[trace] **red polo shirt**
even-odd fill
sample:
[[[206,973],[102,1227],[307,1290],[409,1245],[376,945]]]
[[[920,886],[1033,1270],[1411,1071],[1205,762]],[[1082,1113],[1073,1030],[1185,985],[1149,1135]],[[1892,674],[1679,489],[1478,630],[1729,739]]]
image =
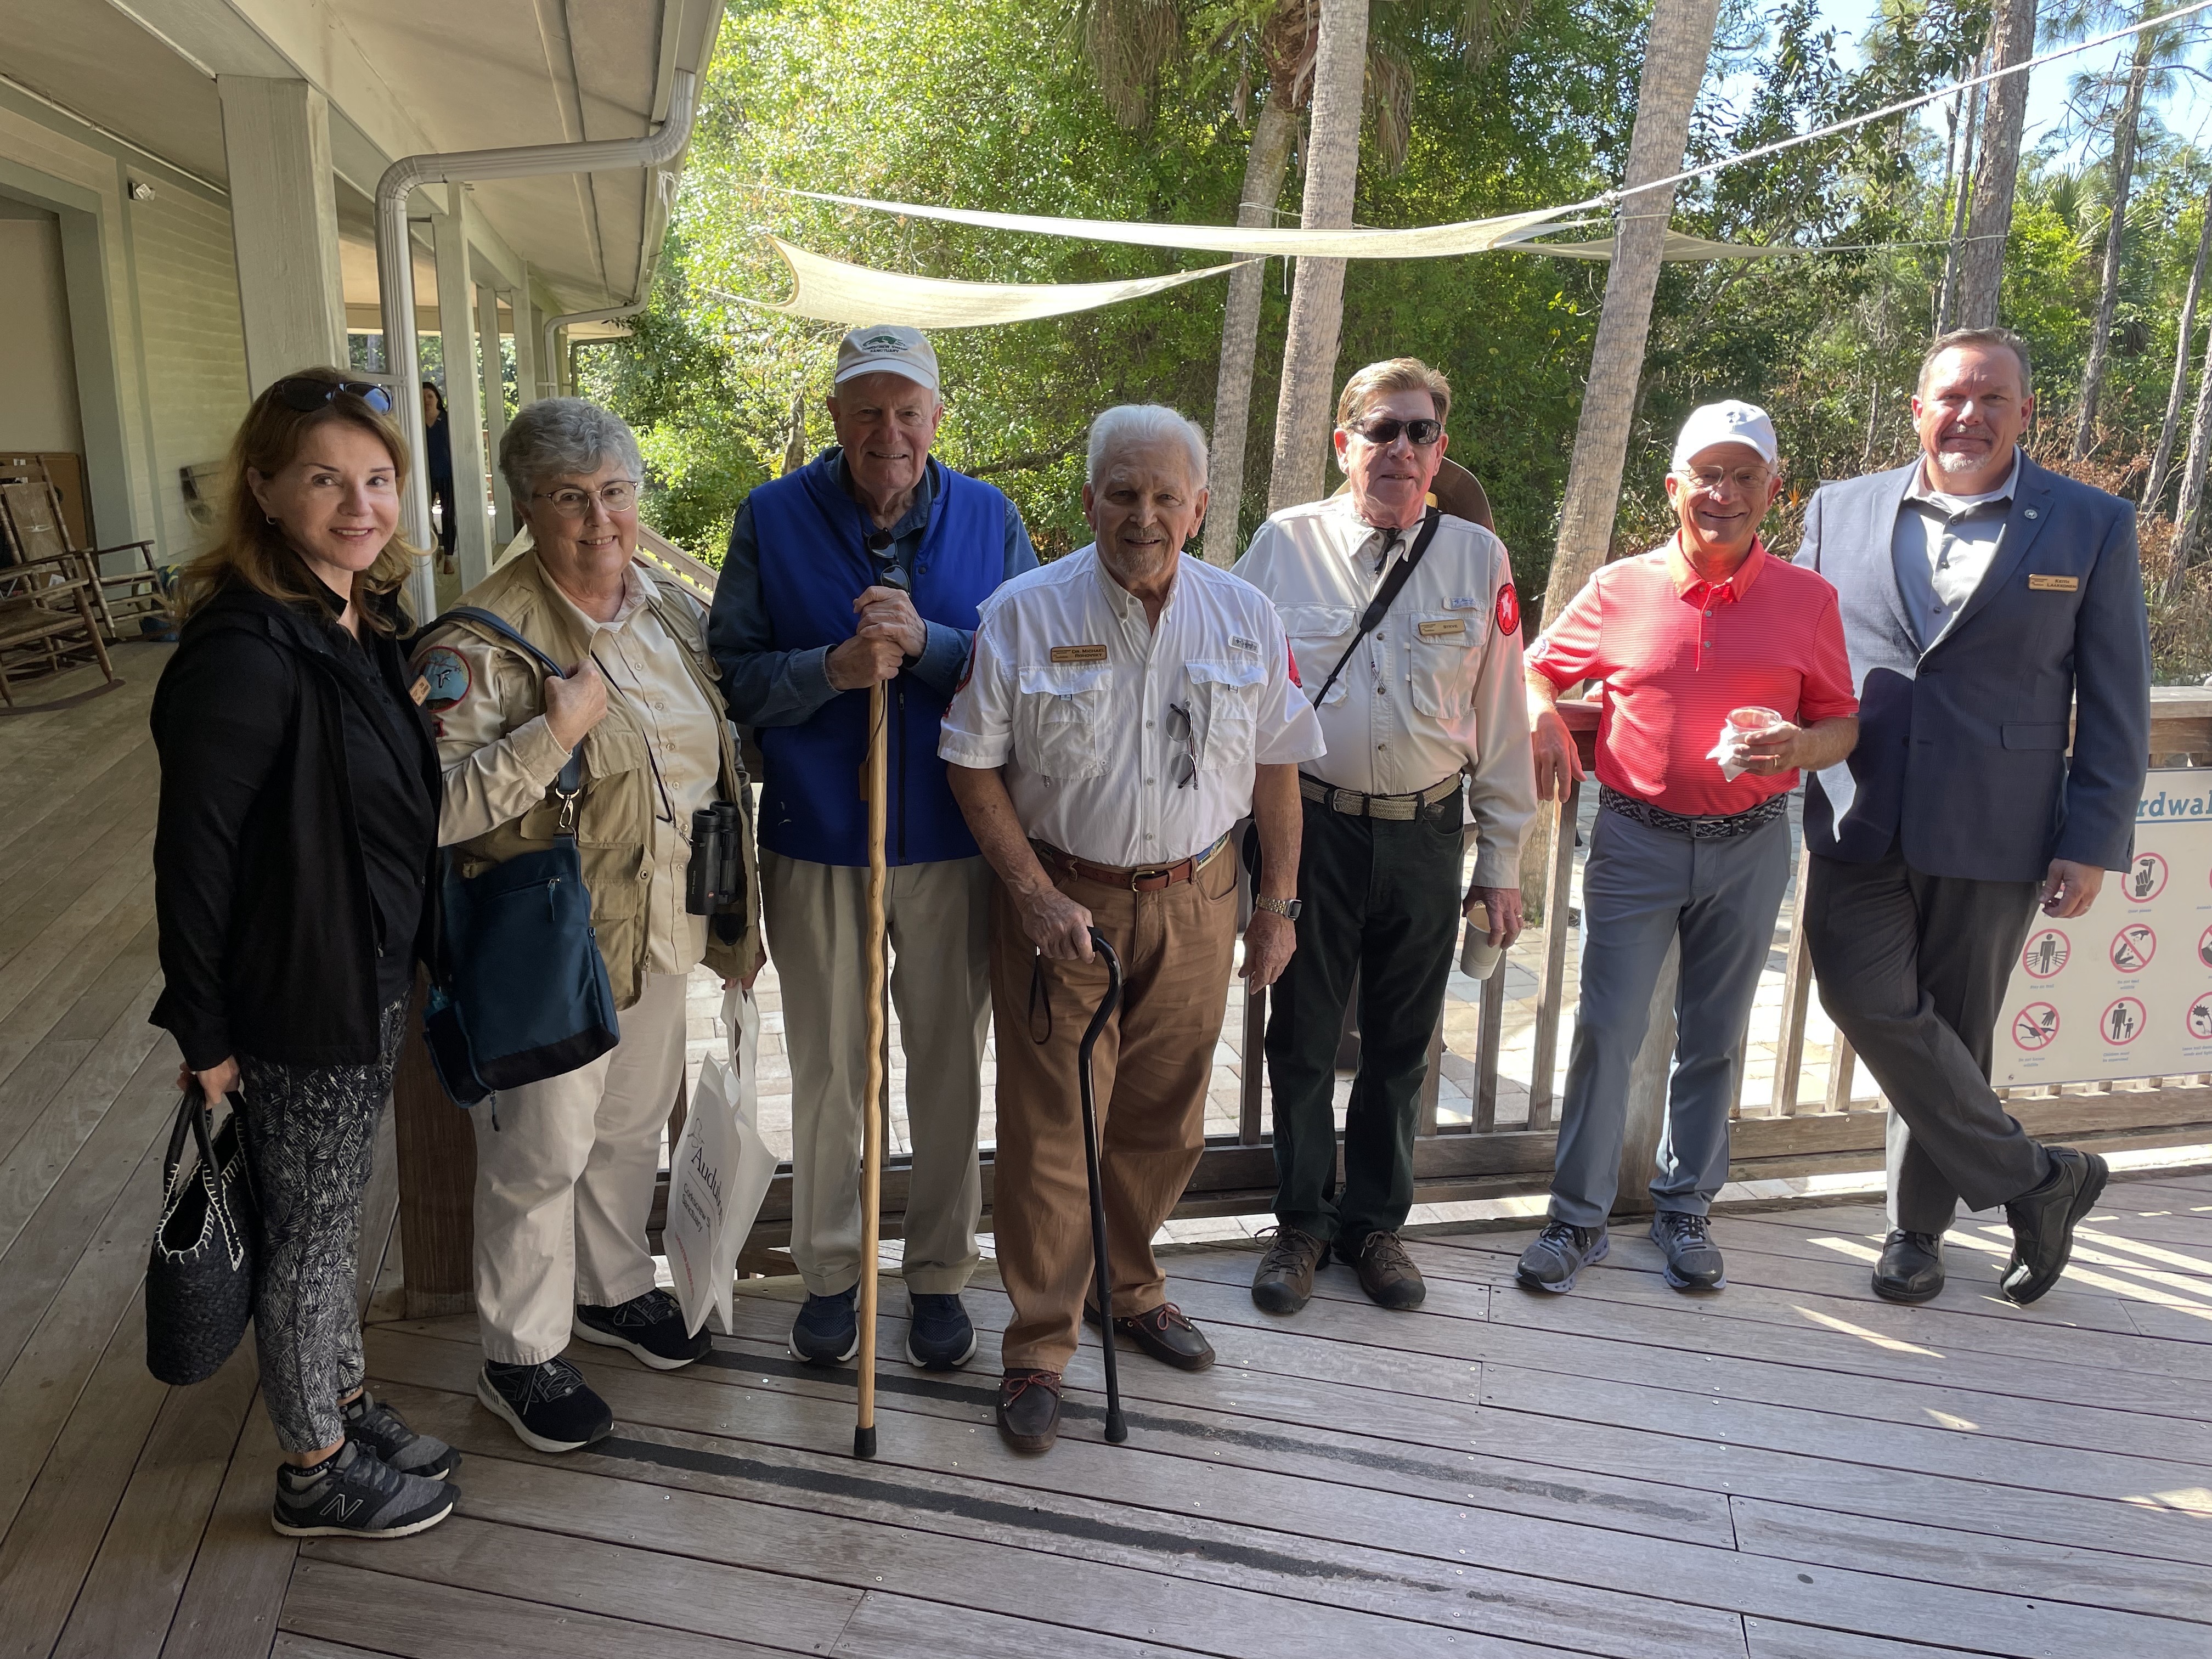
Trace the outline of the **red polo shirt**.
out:
[[[1820,574],[1770,556],[1759,542],[1729,580],[1716,586],[1699,578],[1673,540],[1662,548],[1601,568],[1530,648],[1526,662],[1562,689],[1585,679],[1599,682],[1601,712],[1596,745],[1598,780],[1624,793],[1673,812],[1701,816],[1739,813],[1797,785],[1798,772],[1726,780],[1710,754],[1732,708],[1765,706],[1799,726],[1856,713],[1857,704],[1836,592]]]

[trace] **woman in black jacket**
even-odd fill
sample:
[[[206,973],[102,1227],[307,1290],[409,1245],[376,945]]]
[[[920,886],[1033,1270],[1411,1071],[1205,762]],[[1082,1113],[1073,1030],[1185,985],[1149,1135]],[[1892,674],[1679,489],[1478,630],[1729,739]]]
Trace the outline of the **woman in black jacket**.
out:
[[[455,1453],[407,1426],[367,1393],[355,1292],[361,1208],[427,920],[425,895],[434,855],[439,778],[433,733],[413,699],[395,635],[404,627],[397,596],[416,556],[395,534],[407,460],[384,390],[320,368],[276,382],[252,404],[228,459],[229,504],[215,546],[183,573],[180,642],[155,691],[151,723],[163,770],[154,867],[164,990],[151,1018],[177,1038],[186,1075],[212,1101],[240,1091],[244,1140],[264,1219],[253,1310],[263,1397],[283,1452],[271,1522],[283,1534],[398,1536],[433,1526],[453,1509]]]

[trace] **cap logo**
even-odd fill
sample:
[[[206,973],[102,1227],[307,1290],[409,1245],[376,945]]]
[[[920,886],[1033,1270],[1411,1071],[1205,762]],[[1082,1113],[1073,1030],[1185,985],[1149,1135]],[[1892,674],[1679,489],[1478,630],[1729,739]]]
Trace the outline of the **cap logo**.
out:
[[[859,343],[857,347],[860,350],[875,352],[896,352],[906,349],[906,343],[895,336],[888,334],[880,334]]]

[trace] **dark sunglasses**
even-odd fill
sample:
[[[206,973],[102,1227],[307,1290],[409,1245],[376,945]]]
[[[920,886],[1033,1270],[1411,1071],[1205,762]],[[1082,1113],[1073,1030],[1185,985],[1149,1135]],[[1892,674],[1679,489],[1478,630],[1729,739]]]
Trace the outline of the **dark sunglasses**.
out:
[[[1416,447],[1425,447],[1437,442],[1443,433],[1443,422],[1435,418],[1419,418],[1409,421],[1379,416],[1349,428],[1366,441],[1379,447],[1395,443],[1402,433]]]
[[[270,388],[286,406],[296,412],[308,413],[333,402],[341,392],[356,396],[376,411],[390,413],[393,405],[386,388],[370,382],[350,380],[329,381],[315,378],[298,377],[279,380]]]

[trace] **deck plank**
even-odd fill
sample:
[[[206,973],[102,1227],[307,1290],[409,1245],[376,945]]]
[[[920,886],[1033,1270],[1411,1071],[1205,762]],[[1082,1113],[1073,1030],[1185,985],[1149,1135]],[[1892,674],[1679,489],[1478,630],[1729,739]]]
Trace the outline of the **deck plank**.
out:
[[[249,1411],[210,1516],[196,1551],[161,1654],[162,1659],[260,1659],[270,1652],[297,1556],[296,1541],[276,1534],[269,1524],[272,1485],[278,1458],[275,1435],[264,1412]]]

